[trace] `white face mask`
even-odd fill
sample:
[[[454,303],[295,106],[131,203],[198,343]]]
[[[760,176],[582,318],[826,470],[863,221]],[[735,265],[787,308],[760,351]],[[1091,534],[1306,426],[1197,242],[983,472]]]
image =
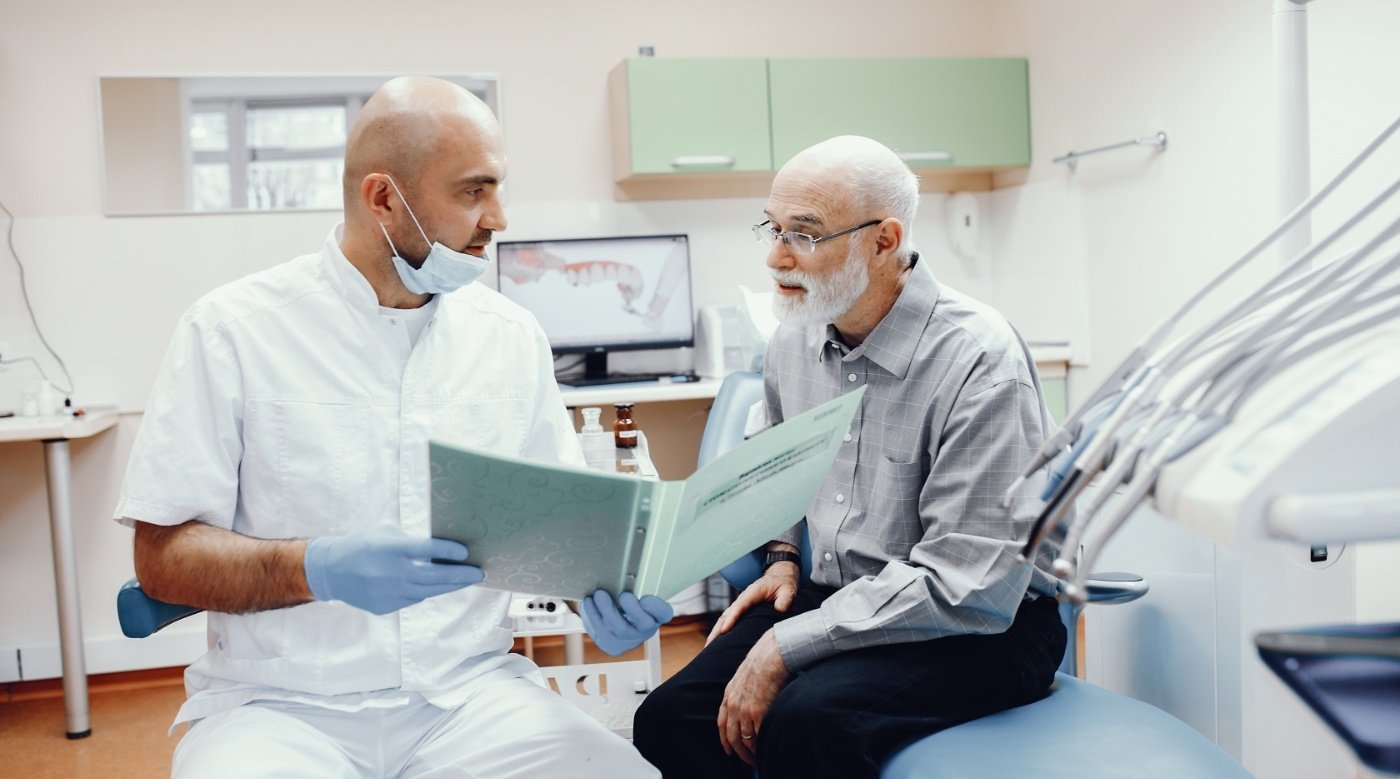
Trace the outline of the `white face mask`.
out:
[[[410,291],[417,294],[432,294],[449,293],[478,279],[489,266],[489,256],[479,257],[451,249],[440,243],[430,240],[394,181],[389,177],[390,182],[401,199],[426,243],[430,244],[430,251],[420,267],[415,268],[400,256],[384,225],[380,224],[393,253],[392,261],[404,286]]]

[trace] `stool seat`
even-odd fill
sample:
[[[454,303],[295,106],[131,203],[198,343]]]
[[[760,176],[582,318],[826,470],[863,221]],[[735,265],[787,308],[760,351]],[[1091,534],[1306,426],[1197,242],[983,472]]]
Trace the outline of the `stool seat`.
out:
[[[1176,718],[1147,703],[1112,692],[1064,674],[1057,674],[1053,692],[1040,701],[987,716],[918,740],[894,755],[882,768],[881,779],[981,779],[1003,777],[1126,779],[1149,777],[1192,777],[1196,779],[1248,779],[1251,775],[1214,744]]]
[[[117,595],[117,610],[122,631],[128,638],[145,638],[174,622],[197,613],[202,609],[183,605],[166,603],[149,597],[141,587],[137,579],[133,578],[122,585]]]

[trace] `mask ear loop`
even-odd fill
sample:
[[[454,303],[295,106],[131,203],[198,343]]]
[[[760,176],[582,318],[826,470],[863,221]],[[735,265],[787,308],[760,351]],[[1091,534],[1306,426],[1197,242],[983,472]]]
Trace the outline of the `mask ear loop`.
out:
[[[387,229],[383,223],[378,223],[390,246],[394,256],[399,256],[396,247],[388,234]]]
[[[409,205],[399,189],[393,179],[392,176],[386,173],[386,176],[400,198],[414,223],[419,230],[429,248],[430,252],[433,245],[433,242],[428,237],[426,233],[417,219],[410,205]],[[384,229],[382,223],[380,228]],[[395,252],[397,254],[396,249]]]

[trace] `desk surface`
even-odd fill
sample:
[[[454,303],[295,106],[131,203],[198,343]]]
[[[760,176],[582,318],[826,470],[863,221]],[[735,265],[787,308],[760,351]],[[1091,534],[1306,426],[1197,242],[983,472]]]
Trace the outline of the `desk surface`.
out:
[[[721,379],[702,379],[694,382],[668,383],[664,382],[644,382],[593,386],[580,388],[560,387],[565,404],[569,407],[612,404],[618,402],[656,402],[697,399],[711,399],[715,397],[722,383]]]
[[[0,419],[0,443],[9,442],[72,439],[90,437],[116,425],[120,416],[116,406],[87,407],[83,417],[74,417],[69,414],[28,417],[20,416]]]

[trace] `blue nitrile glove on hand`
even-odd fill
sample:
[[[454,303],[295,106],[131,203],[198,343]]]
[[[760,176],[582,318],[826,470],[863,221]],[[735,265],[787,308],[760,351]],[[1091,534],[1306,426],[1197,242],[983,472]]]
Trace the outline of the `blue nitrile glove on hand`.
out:
[[[598,589],[582,601],[580,613],[585,628],[597,646],[609,655],[614,656],[624,653],[640,645],[658,631],[660,626],[672,619],[674,612],[669,603],[649,594],[639,599],[631,592],[623,592],[615,602],[607,591]]]
[[[468,549],[458,542],[410,535],[397,526],[378,526],[342,536],[312,538],[309,542],[304,557],[305,574],[313,597],[319,601],[339,600],[375,614],[388,614],[431,597],[454,591],[483,580],[485,576],[479,567],[450,563],[433,563],[432,558],[460,561],[467,560]]]

